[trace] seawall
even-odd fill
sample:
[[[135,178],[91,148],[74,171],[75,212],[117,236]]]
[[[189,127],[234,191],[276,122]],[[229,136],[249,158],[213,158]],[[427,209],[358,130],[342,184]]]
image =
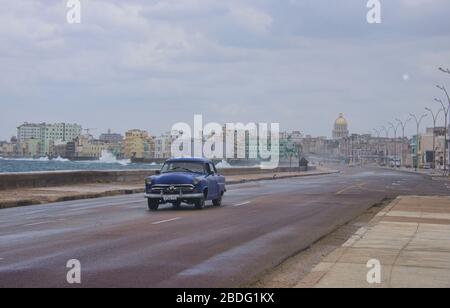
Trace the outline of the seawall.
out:
[[[119,171],[67,171],[45,172],[21,173],[10,173],[0,174],[0,190],[23,188],[33,188],[55,186],[64,186],[74,184],[105,183],[134,183],[143,182],[145,178],[155,174],[155,170],[130,170],[126,171],[123,170]],[[237,168],[219,169],[219,173],[225,176],[253,174],[260,174],[269,172],[286,172],[305,171],[298,168],[281,167],[273,170],[266,170],[258,168]],[[311,168],[308,170],[313,170],[316,168]]]

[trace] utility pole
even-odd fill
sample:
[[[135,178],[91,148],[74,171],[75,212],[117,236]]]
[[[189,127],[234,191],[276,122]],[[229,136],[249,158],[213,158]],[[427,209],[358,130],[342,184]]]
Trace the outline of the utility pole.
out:
[[[401,152],[401,156],[402,154],[401,161],[401,167],[405,166],[404,165],[404,148],[405,130],[406,126],[409,121],[411,121],[411,118],[409,118],[404,121],[399,120],[401,119],[396,119],[396,120],[402,128],[402,135]]]
[[[419,135],[420,125],[422,121],[427,115],[425,114],[421,115],[421,117],[419,118],[415,115],[414,114],[410,114],[410,116],[414,118],[416,122],[417,131],[416,140],[416,156],[415,154],[416,159],[415,166],[415,171],[417,172],[419,160],[419,155],[420,139]]]
[[[436,114],[430,109],[432,108],[424,108],[432,115],[433,121],[433,170],[437,169],[436,168],[436,148],[435,141],[436,125],[437,119],[439,115],[442,111],[440,108]],[[444,154],[445,156],[445,151]]]

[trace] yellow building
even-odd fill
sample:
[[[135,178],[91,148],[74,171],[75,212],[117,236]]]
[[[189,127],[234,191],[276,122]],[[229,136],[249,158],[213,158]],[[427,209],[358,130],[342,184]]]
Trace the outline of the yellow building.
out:
[[[78,148],[78,155],[79,157],[90,158],[99,158],[103,155],[101,154],[108,149],[108,145],[102,142],[98,141],[97,141],[87,144],[86,144]]]
[[[108,144],[99,140],[94,139],[93,135],[88,134],[84,134],[76,137],[76,156],[80,158],[100,158],[103,152],[108,150]]]
[[[155,144],[153,138],[145,131],[135,129],[130,131],[126,132],[125,136],[124,145],[124,158],[129,159],[135,158],[140,159],[150,158],[154,158],[155,150]]]

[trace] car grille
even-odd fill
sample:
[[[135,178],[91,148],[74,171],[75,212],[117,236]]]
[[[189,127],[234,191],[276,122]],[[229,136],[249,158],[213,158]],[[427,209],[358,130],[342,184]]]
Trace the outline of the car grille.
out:
[[[159,194],[161,193],[166,194],[180,194],[180,192],[185,193],[192,193],[194,190],[194,185],[189,184],[185,184],[179,185],[181,184],[173,185],[165,185],[157,184],[152,186],[152,193]]]

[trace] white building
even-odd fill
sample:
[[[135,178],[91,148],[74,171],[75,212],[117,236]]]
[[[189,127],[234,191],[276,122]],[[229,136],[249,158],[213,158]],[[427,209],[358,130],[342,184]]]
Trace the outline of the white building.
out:
[[[19,143],[23,143],[31,139],[40,139],[41,137],[41,132],[43,128],[44,128],[46,124],[44,123],[37,124],[33,123],[25,123],[17,127],[17,135],[18,141]]]
[[[18,127],[18,143],[23,146],[30,140],[39,140],[40,148],[39,152],[40,156],[52,155],[52,148],[55,143],[68,142],[72,141],[80,135],[82,131],[82,127],[77,124],[72,124],[60,123],[54,124],[40,123],[38,124],[34,123],[25,123]]]
[[[167,132],[160,136],[155,138],[155,158],[162,159],[166,159],[171,157],[172,156],[171,152],[172,138],[173,138],[171,133]]]
[[[82,127],[80,125],[76,124],[56,123],[58,124],[48,124],[44,126],[41,130],[41,137],[40,135],[41,143],[41,155],[46,156],[51,155],[52,151],[52,146],[56,143],[67,142],[74,141],[77,137],[81,135],[82,131]]]

